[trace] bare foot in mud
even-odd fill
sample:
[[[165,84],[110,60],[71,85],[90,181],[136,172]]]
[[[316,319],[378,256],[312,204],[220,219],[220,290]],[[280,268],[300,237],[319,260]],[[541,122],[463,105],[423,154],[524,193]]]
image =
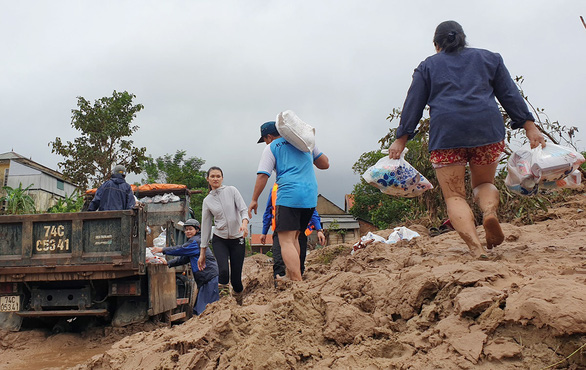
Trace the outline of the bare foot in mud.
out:
[[[505,237],[503,232],[500,226],[498,219],[494,213],[484,215],[483,226],[485,230],[486,236],[487,247],[489,250],[503,243]]]

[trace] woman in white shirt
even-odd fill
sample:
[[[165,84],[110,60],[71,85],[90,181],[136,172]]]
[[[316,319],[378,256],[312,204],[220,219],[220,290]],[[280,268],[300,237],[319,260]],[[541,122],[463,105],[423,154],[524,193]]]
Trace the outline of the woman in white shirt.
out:
[[[245,239],[248,234],[248,208],[241,195],[234,186],[223,186],[223,171],[218,167],[211,167],[207,172],[206,179],[209,185],[209,193],[204,199],[202,209],[202,229],[201,248],[206,248],[211,240],[213,251],[217,261],[219,270],[219,288],[221,297],[229,294],[229,283],[231,283],[234,296],[238,304],[242,305],[242,297],[243,287],[241,279],[245,252]],[[205,269],[205,253],[201,253],[198,262],[199,270]],[[212,236],[212,220],[215,226]]]

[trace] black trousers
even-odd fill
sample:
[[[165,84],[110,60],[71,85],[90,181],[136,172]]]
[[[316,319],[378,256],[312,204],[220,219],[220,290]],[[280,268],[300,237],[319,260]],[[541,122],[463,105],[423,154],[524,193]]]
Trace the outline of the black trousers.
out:
[[[273,232],[273,243],[272,247],[273,259],[273,276],[275,277],[278,275],[285,276],[286,272],[286,267],[282,258],[281,249],[278,236],[278,232]],[[301,274],[303,274],[305,269],[304,265],[307,252],[307,245],[308,239],[304,232],[301,231],[298,238],[299,243],[300,247],[300,262]]]
[[[227,284],[231,282],[234,291],[238,293],[243,291],[242,276],[242,271],[246,248],[244,242],[244,238],[236,239],[224,239],[216,235],[213,235],[212,242],[213,252],[217,260],[219,272],[219,284]]]

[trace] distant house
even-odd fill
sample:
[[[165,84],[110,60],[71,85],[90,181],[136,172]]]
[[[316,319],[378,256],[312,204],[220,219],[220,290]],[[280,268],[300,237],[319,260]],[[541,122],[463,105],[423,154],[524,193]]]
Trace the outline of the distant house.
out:
[[[327,233],[328,245],[349,242],[358,239],[360,236],[360,225],[357,219],[320,194],[318,197],[317,207],[316,208],[321,218],[322,227]]]
[[[255,253],[261,253],[265,254],[271,249],[273,242],[272,236],[273,237],[272,233],[266,236],[266,243],[262,244],[260,240],[261,236],[261,234],[251,234],[250,239],[250,243],[252,252]]]
[[[65,180],[62,174],[56,171],[42,165],[14,152],[0,153],[0,185],[18,188],[21,183],[23,189],[31,185],[29,193],[35,201],[35,207],[38,212],[43,212],[56,203],[57,199],[72,195],[77,188],[75,185]],[[0,194],[4,195],[3,190],[0,190]]]
[[[360,226],[360,235],[362,236],[368,233],[369,232],[373,232],[379,229],[375,226],[375,225],[368,221],[360,218],[356,218]],[[345,197],[345,211],[348,212],[350,211],[354,204],[354,198],[353,194],[346,194]]]

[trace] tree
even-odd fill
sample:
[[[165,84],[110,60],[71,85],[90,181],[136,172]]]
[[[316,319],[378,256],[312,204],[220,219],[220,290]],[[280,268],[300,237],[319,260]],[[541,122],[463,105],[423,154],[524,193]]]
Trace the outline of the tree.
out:
[[[134,95],[125,91],[120,93],[114,90],[112,97],[104,97],[95,101],[93,105],[83,97],[78,97],[77,108],[72,110],[72,127],[81,132],[81,136],[76,138],[73,142],[68,141],[64,143],[59,136],[54,141],[49,143],[52,148],[52,152],[65,157],[64,161],[57,163],[66,178],[81,188],[96,187],[110,176],[112,168],[117,164],[125,165],[128,173],[141,173],[140,165],[145,159],[146,148],[135,147],[133,141],[126,139],[140,128],[131,124],[137,113],[145,107],[141,104],[133,105]]]
[[[190,204],[195,214],[196,218],[200,221],[203,201],[208,192],[207,187],[206,172],[200,169],[206,161],[197,157],[192,157],[186,158],[186,150],[178,150],[173,157],[169,154],[154,159],[149,155],[141,165],[147,177],[141,180],[143,184],[150,183],[165,183],[184,184],[191,190],[198,190],[202,192],[192,194]]]
[[[34,200],[28,193],[29,188],[34,184],[32,184],[23,189],[22,187],[22,183],[20,183],[18,188],[13,188],[9,186],[4,186],[2,189],[6,192],[6,196],[0,197],[0,203],[6,202],[5,212],[8,214],[31,214],[36,212],[35,204]]]

